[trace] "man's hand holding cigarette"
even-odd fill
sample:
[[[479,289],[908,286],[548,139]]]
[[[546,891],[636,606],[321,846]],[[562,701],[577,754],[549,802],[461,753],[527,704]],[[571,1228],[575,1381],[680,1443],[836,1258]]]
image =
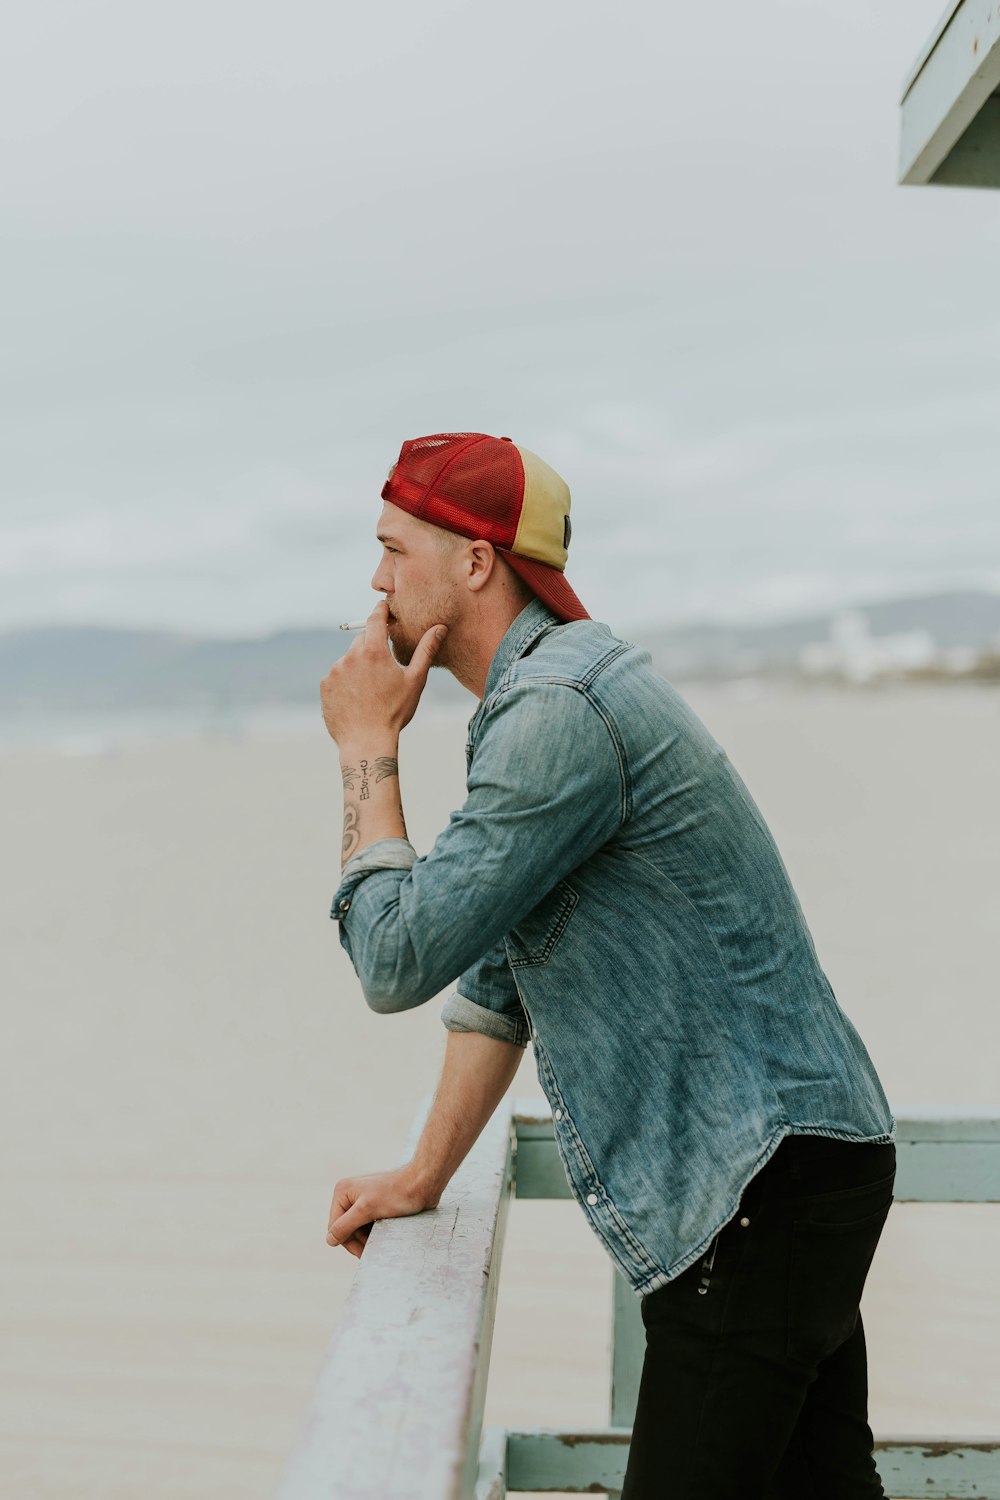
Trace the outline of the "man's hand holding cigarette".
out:
[[[440,624],[425,631],[407,667],[400,667],[391,653],[388,632],[388,607],[384,598],[375,606],[364,627],[343,658],[335,664],[320,685],[323,716],[330,736],[343,748],[347,743],[354,747],[388,735],[396,736],[412,719],[427,680],[427,675],[448,628]]]

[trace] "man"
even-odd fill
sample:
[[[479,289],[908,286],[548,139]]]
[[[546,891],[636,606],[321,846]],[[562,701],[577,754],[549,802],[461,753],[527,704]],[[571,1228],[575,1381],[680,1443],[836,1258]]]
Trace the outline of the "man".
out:
[[[648,1340],[624,1492],[626,1500],[882,1496],[867,1418],[866,1352],[858,1301],[893,1196],[895,1123],[867,1050],[831,990],[779,853],[761,814],[725,752],[646,654],[591,620],[563,576],[570,536],[568,487],[544,461],[507,439],[465,432],[405,442],[382,492],[381,560],[372,585],[385,598],[321,688],[325,722],[340,751],[345,793],[343,877],[331,909],[370,1006],[383,1013],[408,1009],[457,982],[442,1011],[449,1032],[442,1078],[415,1156],[405,1167],[337,1183],[327,1239],[360,1256],[372,1221],[432,1208],[508,1087],[530,1039],[569,1183],[591,1226],[640,1298]],[[398,743],[434,663],[448,669],[481,700],[469,724],[467,799],[425,858],[406,839],[397,770]]]

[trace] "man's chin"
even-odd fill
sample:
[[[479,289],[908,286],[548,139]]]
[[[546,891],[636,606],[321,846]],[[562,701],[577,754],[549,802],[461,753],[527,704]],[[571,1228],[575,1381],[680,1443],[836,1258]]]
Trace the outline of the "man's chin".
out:
[[[398,627],[394,621],[389,622],[389,641],[393,656],[400,666],[404,667],[410,665],[415,647],[398,632]]]
[[[397,622],[389,621],[389,642],[392,653],[399,666],[405,667],[409,665],[419,641],[412,641],[405,637],[399,630]],[[441,659],[445,648],[439,648],[437,656],[431,663],[432,667],[446,667],[446,662]],[[444,647],[448,646],[446,640]]]

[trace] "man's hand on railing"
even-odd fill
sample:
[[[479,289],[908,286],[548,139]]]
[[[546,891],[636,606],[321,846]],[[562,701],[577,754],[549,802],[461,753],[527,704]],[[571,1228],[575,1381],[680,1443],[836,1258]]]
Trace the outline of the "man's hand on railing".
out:
[[[362,1254],[374,1220],[411,1215],[436,1206],[438,1199],[416,1175],[411,1163],[394,1170],[367,1174],[342,1180],[335,1185],[330,1211],[327,1238],[328,1244],[341,1246],[357,1258]]]
[[[328,1225],[327,1243],[341,1245],[353,1255],[361,1256],[372,1225],[378,1219],[413,1215],[436,1206],[455,1171],[466,1156],[510,1084],[525,1052],[522,1046],[478,1033],[448,1031],[442,1075],[412,1160],[395,1170],[344,1179],[335,1185]]]

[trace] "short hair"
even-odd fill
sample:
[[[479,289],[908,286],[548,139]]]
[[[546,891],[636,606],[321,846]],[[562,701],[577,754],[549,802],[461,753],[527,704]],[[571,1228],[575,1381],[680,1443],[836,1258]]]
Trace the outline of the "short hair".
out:
[[[514,598],[520,600],[522,608],[532,601],[536,596],[533,589],[508,563],[502,551],[494,549],[496,558],[502,565],[502,575],[507,588]],[[436,539],[441,551],[448,554],[476,539],[453,531],[448,528],[435,526]]]

